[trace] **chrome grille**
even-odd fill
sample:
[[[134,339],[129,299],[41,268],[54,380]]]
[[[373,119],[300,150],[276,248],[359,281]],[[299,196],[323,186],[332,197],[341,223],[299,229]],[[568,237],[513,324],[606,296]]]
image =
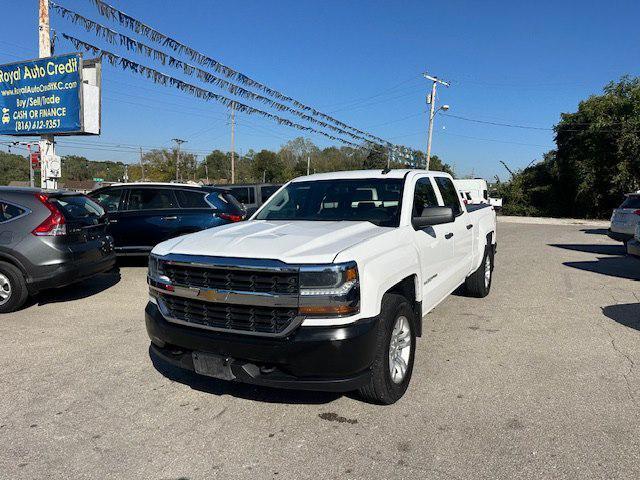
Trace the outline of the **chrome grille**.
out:
[[[289,294],[297,294],[299,289],[298,276],[297,272],[265,271],[236,269],[221,267],[205,267],[165,263],[161,263],[161,269],[163,274],[168,277],[173,284],[199,288],[262,293]]]
[[[215,330],[223,330],[239,332],[257,333],[269,335],[276,335],[284,333],[293,326],[296,319],[297,309],[284,307],[261,307],[233,304],[215,303],[164,294],[160,294],[158,298],[161,309],[166,316],[173,321]]]

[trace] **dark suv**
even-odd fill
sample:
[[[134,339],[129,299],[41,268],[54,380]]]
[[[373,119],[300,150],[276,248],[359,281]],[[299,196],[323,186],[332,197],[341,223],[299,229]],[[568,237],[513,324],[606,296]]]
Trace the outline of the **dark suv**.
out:
[[[148,254],[155,245],[167,239],[213,227],[243,220],[246,215],[244,208],[226,189],[194,185],[149,183],[129,183],[109,186],[92,191],[89,195],[101,204],[108,212],[110,232],[114,238],[116,252],[121,255],[133,255]]]
[[[58,287],[77,282],[98,273],[112,269],[115,264],[113,241],[106,228],[106,214],[102,207],[85,195],[61,191],[48,191],[31,188],[0,187],[0,314],[21,308],[28,296],[45,289]]]

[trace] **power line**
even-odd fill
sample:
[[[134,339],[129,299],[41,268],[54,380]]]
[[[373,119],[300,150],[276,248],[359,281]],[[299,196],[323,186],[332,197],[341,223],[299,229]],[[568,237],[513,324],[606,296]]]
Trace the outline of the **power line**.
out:
[[[516,128],[525,129],[537,130],[552,131],[552,128],[544,127],[540,127],[524,125],[486,121],[465,117],[453,114],[445,113],[441,113],[443,116],[476,123],[483,124]]]

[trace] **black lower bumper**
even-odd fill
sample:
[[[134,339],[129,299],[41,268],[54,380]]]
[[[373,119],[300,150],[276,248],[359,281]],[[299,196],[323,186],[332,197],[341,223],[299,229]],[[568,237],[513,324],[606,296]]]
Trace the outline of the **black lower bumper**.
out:
[[[616,232],[614,232],[610,229],[608,229],[607,234],[610,238],[617,241],[626,242],[632,239],[634,235],[624,233]]]
[[[272,387],[328,391],[352,391],[364,385],[370,380],[370,368],[375,357],[378,322],[377,317],[361,320],[348,326],[332,327],[300,327],[285,338],[274,338],[214,332],[170,323],[163,317],[155,304],[148,303],[145,314],[147,332],[152,341],[151,350],[152,354],[173,365],[188,370],[194,370],[193,352],[213,354],[224,358],[229,365],[235,381]]]
[[[35,278],[27,278],[27,288],[32,295],[46,289],[57,288],[78,282],[93,276],[110,270],[114,268],[116,264],[116,257],[113,253],[98,261],[84,261],[82,262],[72,261],[64,263],[57,267],[53,271],[49,271]]]

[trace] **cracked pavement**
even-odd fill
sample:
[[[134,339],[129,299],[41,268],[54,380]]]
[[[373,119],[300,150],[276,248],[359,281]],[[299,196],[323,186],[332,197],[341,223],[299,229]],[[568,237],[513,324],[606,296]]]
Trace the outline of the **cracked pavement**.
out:
[[[365,404],[355,396],[273,390],[225,383],[184,373],[150,361],[143,317],[146,300],[145,267],[129,260],[121,269],[121,278],[105,275],[76,286],[42,295],[36,303],[19,312],[0,317],[0,445],[0,479],[86,479],[324,478],[535,479],[640,479],[640,260],[625,257],[623,247],[607,238],[603,228],[585,225],[547,225],[500,223],[495,275],[491,294],[485,300],[453,295],[425,318],[424,335],[418,342],[413,380],[405,398],[389,408]]]

